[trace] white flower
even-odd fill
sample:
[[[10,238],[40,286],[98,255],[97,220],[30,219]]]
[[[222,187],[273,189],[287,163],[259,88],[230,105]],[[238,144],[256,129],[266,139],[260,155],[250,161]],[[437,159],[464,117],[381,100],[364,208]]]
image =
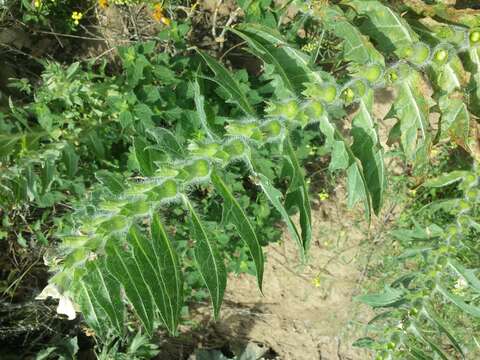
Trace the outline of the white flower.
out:
[[[468,287],[468,283],[467,282],[463,277],[459,277],[454,287],[455,287],[456,290],[462,290],[467,288]]]
[[[52,284],[48,284],[42,291],[35,299],[38,300],[44,300],[50,297],[55,299],[59,299],[59,303],[56,310],[58,314],[65,315],[67,316],[68,320],[74,320],[76,317],[76,306],[70,298],[60,293],[57,287]]]

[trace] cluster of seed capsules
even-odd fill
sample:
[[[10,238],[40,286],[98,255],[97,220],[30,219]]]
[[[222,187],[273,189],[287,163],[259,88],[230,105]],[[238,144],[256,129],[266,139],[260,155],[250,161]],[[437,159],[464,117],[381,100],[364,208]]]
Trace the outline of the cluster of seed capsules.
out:
[[[353,65],[352,79],[342,86],[330,81],[319,83],[307,83],[303,94],[307,100],[302,102],[295,98],[271,104],[266,108],[267,120],[261,121],[256,119],[230,122],[226,129],[226,135],[222,142],[194,142],[189,145],[187,160],[183,161],[161,164],[153,176],[145,180],[130,183],[123,193],[101,202],[95,215],[84,220],[79,230],[83,234],[108,233],[127,230],[135,217],[151,215],[158,207],[170,202],[181,201],[183,194],[193,185],[208,182],[213,167],[224,167],[233,161],[243,161],[250,166],[250,156],[251,146],[258,146],[270,142],[279,142],[283,139],[290,124],[305,126],[313,122],[317,122],[327,115],[327,109],[331,106],[346,106],[358,100],[371,88],[389,86],[406,80],[412,72],[412,66],[420,69],[429,66],[441,67],[449,62],[458,52],[465,51],[473,47],[480,47],[480,28],[468,31],[447,27],[438,35],[446,41],[433,48],[420,42],[400,50],[397,54],[401,60],[389,67],[378,64]]]
[[[303,93],[308,100],[302,104],[296,99],[287,100],[282,103],[273,105],[269,115],[277,115],[304,125],[312,121],[316,121],[325,115],[325,108],[334,105],[342,107],[351,104],[364,96],[369,89],[393,86],[408,80],[414,69],[422,70],[431,67],[439,71],[460,53],[475,49],[480,49],[480,29],[473,29],[469,31],[462,28],[442,27],[435,35],[443,41],[435,47],[431,47],[423,42],[419,42],[396,51],[399,60],[388,67],[378,63],[360,64],[354,64],[350,66],[351,79],[343,85],[328,81],[320,84],[306,83],[306,89]]]
[[[91,236],[93,242],[96,235],[116,233],[125,233],[132,224],[136,218],[150,216],[160,207],[175,202],[181,202],[191,188],[196,185],[209,182],[211,174],[214,168],[222,168],[233,162],[244,161],[251,169],[250,157],[251,147],[271,142],[281,141],[285,133],[284,122],[279,119],[270,119],[262,122],[253,120],[240,122],[234,121],[226,127],[227,133],[222,142],[192,142],[188,147],[187,160],[167,162],[158,164],[158,168],[152,176],[145,179],[130,182],[122,193],[107,195],[104,200],[100,201],[93,214],[84,216],[76,235],[64,237],[64,245],[68,247],[82,238],[86,240]]]

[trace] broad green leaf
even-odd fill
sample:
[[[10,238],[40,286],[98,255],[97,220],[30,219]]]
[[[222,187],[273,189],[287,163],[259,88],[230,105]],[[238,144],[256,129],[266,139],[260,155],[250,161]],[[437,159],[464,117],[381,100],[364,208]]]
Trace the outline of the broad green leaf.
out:
[[[223,298],[227,279],[225,266],[216,245],[209,236],[200,219],[189,200],[184,196],[184,201],[189,211],[191,220],[193,233],[196,241],[195,246],[195,258],[198,269],[210,294],[213,307],[214,316],[217,320]]]
[[[140,137],[136,137],[134,140],[134,146],[135,156],[139,165],[140,171],[146,176],[152,176],[155,170],[154,159],[151,150],[148,148],[150,145],[146,140]]]
[[[18,142],[22,139],[23,135],[24,134],[0,134],[0,156],[5,156],[9,155],[12,150],[14,149]]]
[[[218,175],[214,171],[211,176],[211,179],[217,191],[220,193],[224,200],[223,209],[223,220],[234,224],[238,233],[249,249],[255,264],[258,286],[262,292],[262,285],[264,269],[264,258],[261,246],[259,242],[254,228],[240,205],[234,197],[228,187]]]
[[[363,201],[367,219],[371,219],[371,208],[370,195],[368,191],[368,185],[363,175],[363,171],[360,166],[356,159],[353,158],[351,164],[346,170],[347,176],[347,180],[348,198],[347,203],[348,207],[352,208],[358,201]]]
[[[471,111],[475,113],[475,115],[480,116],[480,47],[477,46],[470,49],[468,53],[469,53],[470,60],[472,64],[472,69],[469,69],[472,74],[470,81],[470,89],[471,103],[469,107],[471,107]]]
[[[89,132],[89,133],[85,135],[85,140],[88,145],[94,153],[98,159],[105,159],[106,155],[106,152],[104,144],[102,140],[97,134],[96,132],[92,131]]]
[[[337,6],[321,6],[318,13],[313,13],[322,23],[326,25],[327,29],[333,32],[339,38],[343,39],[343,56],[345,60],[360,64],[373,63],[378,63],[384,65],[384,59],[381,53],[378,52],[366,36],[361,33],[358,28],[350,23],[341,9]]]
[[[425,187],[443,187],[452,184],[461,180],[465,178],[469,173],[468,171],[456,170],[449,173],[447,173],[443,174],[433,179],[428,180],[424,184]]]
[[[372,349],[373,347],[376,343],[374,339],[369,337],[364,337],[354,341],[352,344],[353,347],[361,348],[365,348]]]
[[[143,325],[147,334],[152,335],[154,319],[154,305],[152,301],[152,295],[146,283],[145,275],[142,271],[142,267],[139,267],[139,261],[132,252],[125,249],[119,238],[111,237],[107,241],[105,248],[107,256],[106,261],[107,269],[123,286],[126,295]]]
[[[215,139],[214,134],[210,130],[208,123],[206,114],[205,112],[204,97],[201,93],[200,86],[197,79],[192,83],[194,91],[194,100],[197,114],[201,125],[206,134],[209,139]]]
[[[295,93],[300,94],[304,88],[304,84],[308,82],[314,82],[319,83],[323,82],[319,72],[313,70],[309,65],[309,57],[285,41],[280,33],[273,29],[257,24],[243,24],[231,30],[245,40],[248,44],[252,53],[266,63],[274,66],[276,71],[281,77],[286,87]]]
[[[367,219],[370,220],[371,216],[371,203],[369,189],[361,167],[360,161],[356,157],[346,140],[338,129],[330,122],[328,118],[323,117],[320,122],[320,131],[326,136],[326,145],[332,152],[331,162],[329,166],[330,170],[342,169],[346,169],[347,177],[348,199],[348,206],[353,207],[359,201],[363,200]]]
[[[128,234],[127,239],[133,251],[133,257],[142,274],[143,280],[150,291],[161,317],[162,321],[172,335],[175,333],[178,322],[178,304],[172,298],[173,294],[169,291],[168,285],[168,281],[165,276],[164,269],[160,268],[153,245],[153,241],[148,241],[140,232],[137,226],[133,224]]]
[[[465,359],[465,355],[458,341],[451,333],[443,322],[434,312],[433,309],[423,308],[423,312],[427,318],[433,322],[441,332],[445,334],[449,339],[453,346],[456,350],[462,357],[464,359]]]
[[[463,99],[455,98],[451,98],[446,95],[440,98],[438,103],[441,113],[441,132],[443,136],[440,136],[443,138],[449,135],[452,140],[457,144],[465,146],[468,142],[470,127],[470,115]]]
[[[108,332],[110,325],[106,313],[92,296],[92,291],[86,282],[81,280],[76,283],[72,290],[75,302],[79,307],[84,317],[85,321],[95,332],[98,337],[106,337],[110,334]]]
[[[466,313],[478,318],[480,318],[480,308],[476,306],[468,304],[459,296],[453,294],[448,291],[441,286],[437,284],[436,289],[439,293],[443,295],[444,297]]]
[[[348,168],[350,159],[345,142],[340,140],[333,140],[333,145],[331,151],[331,158],[329,166],[329,170],[333,172],[337,170],[344,170]]]
[[[85,307],[87,301],[92,302],[85,308],[82,307],[82,313],[85,315],[94,308],[96,313],[103,311],[106,316],[101,315],[100,319],[108,318],[109,322],[103,321],[96,323],[89,324],[94,330],[98,328],[102,328],[102,334],[106,334],[112,329],[116,330],[117,335],[123,336],[124,330],[124,314],[125,310],[121,298],[120,285],[107,270],[103,259],[97,259],[86,263],[86,270],[85,274],[80,281],[81,283],[81,288],[85,293],[80,296],[86,297],[79,302]],[[86,320],[98,320],[98,316],[86,315]]]
[[[151,231],[153,247],[154,251],[152,255],[156,260],[159,273],[165,280],[165,288],[170,300],[173,312],[171,319],[171,325],[172,333],[175,334],[178,326],[181,311],[183,303],[183,278],[179,261],[177,254],[172,244],[167,235],[158,215],[154,215],[151,225]]]
[[[468,269],[466,268],[457,261],[452,258],[448,259],[448,263],[459,275],[463,277],[472,288],[474,291],[480,294],[480,281],[475,274],[474,270]]]
[[[305,252],[307,252],[311,241],[311,210],[308,189],[305,181],[305,177],[300,166],[294,150],[288,138],[284,141],[284,154],[286,162],[285,163],[286,174],[290,179],[290,183],[287,192],[286,202],[295,206],[298,207],[300,217],[300,221],[302,241],[302,245]]]
[[[419,40],[417,34],[415,34],[406,21],[390,7],[382,4],[381,2],[372,0],[351,0],[343,2],[351,7],[360,14],[368,17],[371,23],[366,26],[368,33],[375,37],[380,47],[387,51],[395,49],[399,49],[413,44]]]
[[[106,186],[113,195],[117,195],[121,194],[125,190],[125,186],[120,175],[119,177],[118,174],[110,172],[106,170],[100,170],[95,173],[95,177],[105,186]]]
[[[421,79],[418,72],[412,69],[410,76],[402,81],[397,85],[398,95],[393,105],[392,111],[400,121],[401,140],[400,140],[406,156],[408,160],[414,160],[420,164],[424,159],[419,158],[419,149],[423,147],[428,147],[430,143],[429,122],[428,123],[429,109],[429,105],[426,100],[424,95],[421,91],[422,88],[420,83]]]
[[[359,100],[359,109],[352,121],[352,128],[351,132],[353,137],[353,143],[351,148],[356,158],[360,160],[364,177],[371,197],[372,207],[377,215],[380,211],[383,201],[383,194],[386,181],[383,159],[383,153],[375,127],[374,120],[371,114],[373,107],[373,90],[368,90],[366,94]]]
[[[197,51],[204,60],[208,66],[214,73],[215,77],[210,79],[215,82],[225,90],[231,97],[231,101],[238,104],[239,107],[243,110],[245,114],[251,116],[255,116],[256,114],[255,110],[249,102],[247,97],[243,90],[240,86],[237,81],[226,68],[215,59],[206,53],[202,51],[197,49]]]
[[[283,194],[273,186],[270,182],[267,177],[260,173],[255,174],[259,180],[258,184],[262,189],[267,198],[273,206],[280,214],[283,220],[286,224],[290,235],[293,239],[298,245],[300,252],[302,260],[305,258],[305,253],[302,241],[301,236],[294,223],[288,214],[286,210],[281,201]]]
[[[67,175],[69,178],[73,178],[77,172],[78,170],[78,164],[80,157],[81,156],[77,155],[73,146],[69,144],[67,144],[63,149],[62,156],[63,154],[63,162],[65,165]]]
[[[454,57],[445,64],[441,65],[436,65],[433,61],[430,67],[430,72],[429,70],[430,77],[437,91],[443,94],[450,94],[456,90],[462,90],[463,85],[465,85],[466,81],[466,75],[461,61],[457,55],[449,55]]]
[[[184,156],[184,149],[179,142],[177,137],[173,133],[166,129],[161,127],[154,127],[156,128],[146,130],[155,140],[160,147],[169,154],[174,156],[180,158]]]
[[[419,340],[429,345],[429,346],[434,352],[438,354],[441,359],[445,360],[449,360],[440,348],[436,344],[426,337],[424,333],[420,330],[413,324],[412,324],[408,327],[408,331],[415,335],[418,339]]]
[[[409,344],[409,348],[408,350],[414,358],[416,360],[434,360],[433,358],[423,352],[423,349],[420,349],[413,345]]]
[[[404,293],[402,290],[397,289],[387,286],[386,285],[384,289],[381,293],[370,294],[359,296],[358,295],[355,299],[370,306],[375,307],[386,307],[393,306],[399,301],[403,299]]]

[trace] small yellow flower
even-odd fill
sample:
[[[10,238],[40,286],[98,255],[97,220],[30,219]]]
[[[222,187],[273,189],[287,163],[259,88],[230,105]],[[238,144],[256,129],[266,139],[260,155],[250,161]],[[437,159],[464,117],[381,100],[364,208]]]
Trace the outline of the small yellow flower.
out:
[[[74,24],[77,25],[78,25],[80,20],[83,18],[83,14],[81,12],[73,11],[71,17],[74,21]]]
[[[322,192],[318,194],[319,199],[320,201],[324,201],[328,199],[329,198],[329,194],[325,192]]]
[[[321,281],[320,276],[316,276],[313,280],[312,278],[312,283],[316,288],[317,286],[317,288],[321,286]]]
[[[161,4],[156,4],[154,7],[154,9],[152,15],[153,19],[157,21],[158,22],[160,22],[167,26],[170,26],[171,22],[171,20],[164,15],[163,8]]]
[[[98,5],[99,3],[100,8],[104,9],[108,7],[109,3],[108,4],[108,0],[98,0]]]
[[[34,6],[35,8],[39,8],[41,5],[41,1],[39,0],[35,0],[34,2]]]

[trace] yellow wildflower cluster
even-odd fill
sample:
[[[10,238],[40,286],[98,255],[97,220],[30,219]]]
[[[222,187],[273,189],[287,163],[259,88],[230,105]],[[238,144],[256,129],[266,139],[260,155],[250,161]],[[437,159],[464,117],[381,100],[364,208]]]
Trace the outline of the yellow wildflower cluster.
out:
[[[81,12],[73,11],[71,17],[73,20],[75,25],[78,25],[80,20],[83,18],[83,14]]]
[[[302,47],[302,51],[309,53],[313,52],[317,47],[317,43],[313,41],[306,44]]]
[[[171,22],[171,20],[164,15],[163,9],[162,5],[158,3],[154,7],[152,15],[152,18],[158,22],[160,22],[167,26],[170,26]]]

